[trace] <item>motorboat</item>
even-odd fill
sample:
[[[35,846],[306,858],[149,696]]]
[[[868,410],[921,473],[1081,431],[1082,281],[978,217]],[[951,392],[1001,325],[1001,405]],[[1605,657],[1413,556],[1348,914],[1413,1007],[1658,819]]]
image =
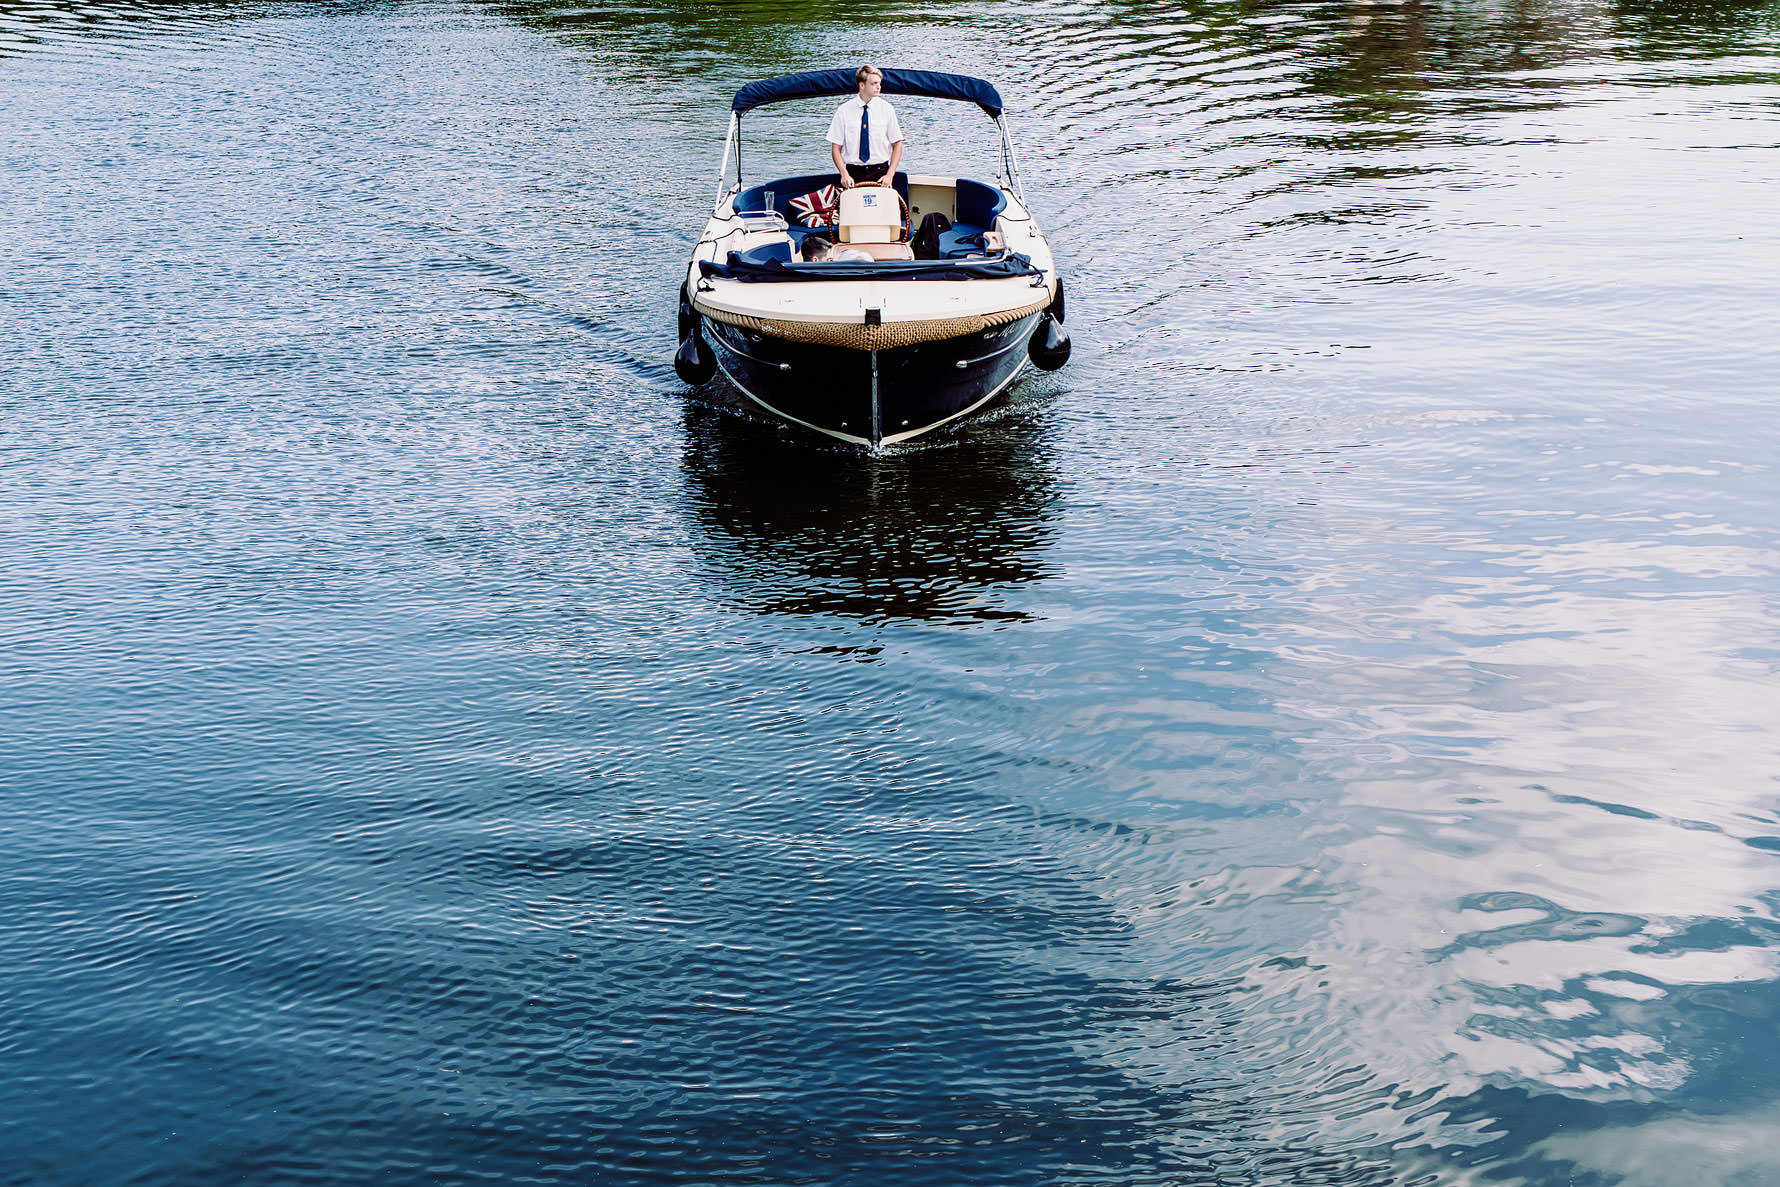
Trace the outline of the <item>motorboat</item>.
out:
[[[749,186],[742,174],[742,117],[756,108],[789,100],[854,94],[855,71],[835,68],[753,81],[734,94],[713,213],[695,246],[680,293],[676,371],[688,384],[704,384],[720,373],[747,399],[781,420],[872,449],[917,437],[989,407],[1007,394],[1029,364],[1054,371],[1069,359],[1063,287],[1051,251],[1025,201],[1000,96],[989,82],[960,74],[884,69],[882,94],[930,97],[976,104],[999,128],[1000,154],[995,182],[900,171],[880,184],[843,190],[831,210],[810,199],[836,180],[833,173],[773,178]],[[807,241],[817,235],[872,258],[831,261],[805,260]],[[813,206],[818,226],[804,224]]]

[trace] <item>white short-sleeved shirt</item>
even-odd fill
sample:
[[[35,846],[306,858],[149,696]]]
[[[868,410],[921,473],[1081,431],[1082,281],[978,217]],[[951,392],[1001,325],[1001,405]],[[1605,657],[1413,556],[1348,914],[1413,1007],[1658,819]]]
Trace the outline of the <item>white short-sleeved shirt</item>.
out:
[[[870,160],[860,160],[859,147],[862,103],[856,94],[841,106],[832,119],[828,135],[829,143],[841,146],[843,161],[848,164],[873,164],[890,161],[892,143],[903,140],[903,133],[892,105],[880,96],[870,103]]]

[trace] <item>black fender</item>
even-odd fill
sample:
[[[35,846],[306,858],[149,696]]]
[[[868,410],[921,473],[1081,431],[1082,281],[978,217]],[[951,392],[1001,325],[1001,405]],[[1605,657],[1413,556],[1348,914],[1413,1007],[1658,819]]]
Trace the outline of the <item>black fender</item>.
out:
[[[677,341],[684,341],[696,327],[698,322],[698,315],[693,308],[684,283],[679,290]]]
[[[675,373],[688,385],[699,386],[707,382],[714,376],[716,369],[716,357],[703,338],[699,316],[691,304],[686,288],[682,284],[678,312],[679,343],[674,360]]]
[[[1069,335],[1057,319],[1047,312],[1042,316],[1028,343],[1029,357],[1035,365],[1044,370],[1053,371],[1065,365],[1069,359],[1072,350]]]

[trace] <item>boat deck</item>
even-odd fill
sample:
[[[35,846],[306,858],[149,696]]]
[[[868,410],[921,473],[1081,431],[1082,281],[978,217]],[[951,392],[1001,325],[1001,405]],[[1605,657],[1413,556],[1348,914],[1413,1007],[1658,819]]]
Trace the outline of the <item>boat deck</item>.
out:
[[[1007,206],[1007,197],[997,187],[967,178],[938,177],[900,172],[893,178],[893,186],[910,208],[911,235],[928,213],[942,213],[952,224],[939,237],[939,259],[958,259],[987,254],[985,237]],[[836,182],[832,173],[777,178],[738,192],[733,203],[738,215],[776,213],[787,222],[786,237],[775,244],[760,244],[743,255],[748,262],[762,263],[775,258],[785,262],[801,258],[802,242],[812,235],[832,235],[826,228],[801,226],[791,208],[792,200]]]

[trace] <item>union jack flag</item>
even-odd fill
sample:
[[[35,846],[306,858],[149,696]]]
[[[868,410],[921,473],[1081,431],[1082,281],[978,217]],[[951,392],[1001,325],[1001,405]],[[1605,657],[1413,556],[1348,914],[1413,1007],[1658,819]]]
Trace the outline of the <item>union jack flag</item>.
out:
[[[838,188],[831,184],[810,193],[789,200],[789,208],[802,226],[815,228],[832,227],[835,219],[839,196]]]

